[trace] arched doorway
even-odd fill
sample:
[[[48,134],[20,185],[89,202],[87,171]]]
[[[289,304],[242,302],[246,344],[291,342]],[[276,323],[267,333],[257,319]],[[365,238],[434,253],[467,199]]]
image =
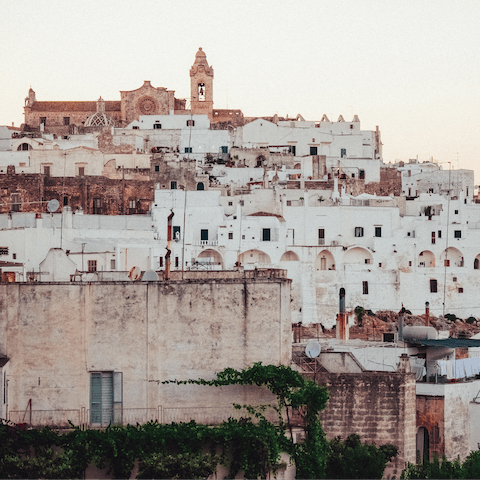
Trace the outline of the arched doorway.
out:
[[[239,261],[241,265],[246,266],[262,265],[266,264],[270,264],[271,262],[269,255],[259,250],[252,249],[242,253],[239,257]]]
[[[315,270],[335,270],[335,260],[331,252],[327,250],[322,250],[317,256],[315,260]]]
[[[203,190],[201,191],[205,190],[204,184],[203,182],[199,182],[197,185],[197,190]]]
[[[197,256],[196,263],[197,268],[202,268],[214,270],[219,270],[223,269],[223,260],[221,254],[215,250],[211,249],[204,250]]]
[[[431,268],[435,267],[435,256],[431,251],[425,250],[420,253],[418,259],[418,266],[421,267]]]
[[[298,256],[295,252],[291,251],[286,251],[282,256],[280,260],[281,262],[288,261],[299,261],[299,257]]]
[[[424,427],[419,427],[417,433],[416,437],[416,441],[417,461],[421,463],[425,460],[430,460],[429,443],[429,435],[428,430]]]

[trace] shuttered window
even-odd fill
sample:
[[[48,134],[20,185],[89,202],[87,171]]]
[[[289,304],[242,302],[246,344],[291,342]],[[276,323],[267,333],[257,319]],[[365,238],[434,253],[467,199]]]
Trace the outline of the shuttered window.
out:
[[[92,425],[107,426],[112,423],[122,423],[122,401],[123,393],[122,388],[123,380],[123,376],[121,372],[91,372],[90,400],[90,422]]]

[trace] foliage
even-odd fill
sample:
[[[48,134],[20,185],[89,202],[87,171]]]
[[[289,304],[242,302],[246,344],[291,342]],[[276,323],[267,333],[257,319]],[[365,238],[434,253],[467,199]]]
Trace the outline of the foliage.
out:
[[[426,459],[421,463],[415,464],[408,463],[402,473],[400,479],[445,479],[468,478],[462,476],[462,467],[460,461],[456,460],[453,462],[448,461],[443,454],[441,461],[438,455],[434,455],[432,462]]]
[[[356,306],[358,307],[355,307],[354,311],[357,317],[359,327],[360,326],[362,325],[362,319],[365,314],[366,313],[364,308],[360,306]]]
[[[352,434],[343,441],[339,436],[329,442],[330,452],[327,463],[326,477],[333,479],[345,479],[382,478],[386,466],[397,454],[397,447],[389,444],[378,447],[374,444],[366,443],[361,443],[359,435]]]
[[[455,314],[445,314],[445,318],[451,322],[454,322],[457,318]]]
[[[470,317],[466,319],[466,323],[471,324],[475,323],[476,322],[476,318],[472,316],[470,316]]]
[[[468,479],[480,479],[480,450],[474,451],[476,452],[471,452],[464,462],[462,466],[461,478]]]

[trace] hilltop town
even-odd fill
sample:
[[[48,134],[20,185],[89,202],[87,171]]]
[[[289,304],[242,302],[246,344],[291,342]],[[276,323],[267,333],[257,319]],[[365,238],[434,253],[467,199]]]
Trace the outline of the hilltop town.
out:
[[[175,98],[175,91],[145,81],[138,89],[119,92],[119,99],[83,101],[44,100],[31,87],[23,104],[25,120],[21,127],[0,126],[0,353],[3,400],[0,417],[34,426],[79,424],[101,428],[113,423],[200,420],[210,425],[229,417],[231,404],[243,396],[253,403],[268,400],[251,391],[224,390],[218,395],[189,385],[180,396],[178,386],[158,383],[174,379],[211,378],[224,367],[244,368],[256,362],[290,366],[330,388],[330,401],[321,417],[328,438],[358,433],[363,440],[397,445],[399,453],[387,472],[398,477],[407,462],[416,462],[416,454],[464,459],[480,442],[480,207],[472,170],[444,168],[433,159],[384,164],[380,128],[362,130],[359,116],[306,120],[302,115],[249,117],[240,109],[214,109],[214,71],[201,47],[190,69],[190,99]],[[306,346],[318,348],[316,356]]]

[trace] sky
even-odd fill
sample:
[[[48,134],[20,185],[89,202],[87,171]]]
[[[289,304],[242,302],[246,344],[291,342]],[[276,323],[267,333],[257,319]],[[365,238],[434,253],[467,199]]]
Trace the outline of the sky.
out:
[[[331,0],[244,0],[240,1],[84,0],[80,1],[56,0],[45,1],[0,0],[0,126],[23,123],[23,106],[30,87],[35,90],[37,101],[96,100],[100,95],[106,100],[120,100],[120,91],[138,89],[147,79],[155,86],[174,90],[176,98],[190,98],[189,70],[200,46],[206,52],[208,62],[214,69],[214,108],[239,108],[247,116],[295,116],[300,113],[306,120],[320,120],[324,113],[335,122],[341,114],[348,121],[358,114],[363,130],[381,129],[384,163],[416,158],[420,161],[434,160],[446,168],[475,169],[475,182],[480,183],[479,143],[480,108],[480,2],[476,0]]]

